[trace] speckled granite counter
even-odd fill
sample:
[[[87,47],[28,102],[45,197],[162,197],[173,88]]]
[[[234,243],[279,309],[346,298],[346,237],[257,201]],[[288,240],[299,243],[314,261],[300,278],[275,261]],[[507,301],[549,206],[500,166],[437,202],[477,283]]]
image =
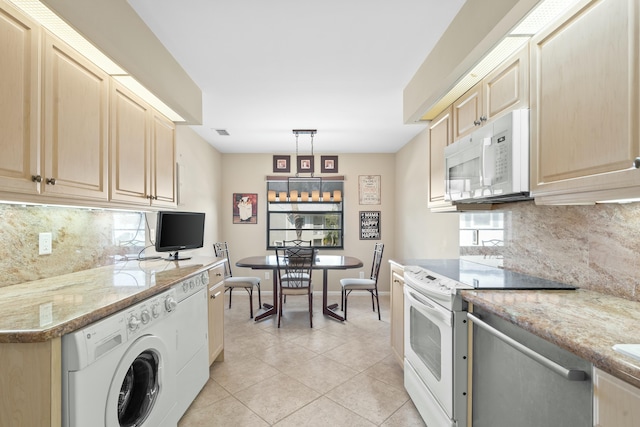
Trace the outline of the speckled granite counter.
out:
[[[0,343],[17,342],[42,342],[71,332],[161,292],[184,279],[211,268],[223,260],[213,257],[193,257],[192,259],[175,262],[168,262],[164,260],[133,261],[123,261],[112,265],[59,276],[0,288]]]
[[[611,347],[618,343],[640,343],[640,303],[586,290],[573,291],[517,291],[465,290],[460,292],[465,300],[494,313],[500,317],[573,353],[589,361],[599,368],[640,388],[640,362],[616,352]]]

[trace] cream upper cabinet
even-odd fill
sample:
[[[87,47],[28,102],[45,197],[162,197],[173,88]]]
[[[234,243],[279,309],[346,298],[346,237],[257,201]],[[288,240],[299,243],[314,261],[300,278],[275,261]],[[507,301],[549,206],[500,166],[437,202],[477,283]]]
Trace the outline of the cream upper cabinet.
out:
[[[453,142],[452,133],[453,128],[452,107],[450,106],[436,117],[429,125],[429,137],[430,171],[428,208],[432,209],[451,207],[451,203],[444,201],[445,191],[445,170],[444,151],[445,147]]]
[[[43,94],[44,116],[42,192],[53,196],[107,200],[108,194],[108,96],[109,76],[85,58],[53,36],[47,33],[44,40],[44,85]]]
[[[150,204],[150,181],[151,177],[150,146],[150,110],[146,103],[113,80],[111,90],[110,133],[111,162],[110,181],[110,200],[146,205]]]
[[[531,187],[537,203],[581,203],[640,196],[640,171],[633,168],[634,160],[640,156],[640,139],[638,129],[639,93],[638,0],[596,0],[582,2],[554,26],[533,38],[531,44]]]
[[[629,384],[601,370],[594,368],[593,382],[594,406],[594,426],[599,427],[636,427],[640,419],[640,389]]]
[[[172,207],[176,205],[175,138],[175,125],[125,88],[113,81],[111,92],[110,135],[111,152],[110,195],[111,201],[152,206]]]
[[[404,277],[404,267],[395,264],[391,264],[391,281],[390,285],[391,295],[391,300],[390,331],[392,352],[400,366],[404,367]]]
[[[453,139],[454,141],[470,133],[478,127],[486,122],[487,118],[484,113],[483,98],[483,85],[481,81],[473,87],[453,103]]]
[[[481,116],[485,116],[488,121],[499,116],[504,113],[516,109],[529,107],[529,45],[525,43],[525,46],[505,61],[490,73],[483,80],[484,108]]]
[[[157,206],[164,206],[171,207],[176,206],[177,202],[176,155],[175,124],[160,114],[152,110],[151,142],[152,144],[152,205]]]
[[[39,80],[38,76],[39,64],[38,50],[40,33],[39,27],[27,17],[7,3],[0,1],[0,32],[2,39],[0,46],[0,96],[0,171],[0,191],[28,193],[37,193],[39,186],[37,182],[32,181],[32,176],[37,176],[39,170],[37,162],[38,155],[39,121]]]

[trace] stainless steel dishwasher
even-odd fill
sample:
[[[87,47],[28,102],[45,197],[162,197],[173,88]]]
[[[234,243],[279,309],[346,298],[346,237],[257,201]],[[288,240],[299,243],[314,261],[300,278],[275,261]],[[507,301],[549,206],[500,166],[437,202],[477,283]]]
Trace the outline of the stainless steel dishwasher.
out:
[[[467,315],[473,324],[472,371],[472,427],[592,427],[592,365],[579,357],[494,315],[480,309],[476,309]]]

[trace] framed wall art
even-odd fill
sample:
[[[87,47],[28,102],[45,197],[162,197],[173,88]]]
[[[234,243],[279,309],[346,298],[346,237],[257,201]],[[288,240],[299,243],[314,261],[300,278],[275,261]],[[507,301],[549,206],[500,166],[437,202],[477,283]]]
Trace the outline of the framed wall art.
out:
[[[381,212],[379,211],[360,211],[360,240],[381,240],[381,235],[380,226]]]
[[[321,156],[321,172],[324,173],[337,173],[338,171],[338,156]]]
[[[257,207],[258,197],[257,193],[233,193],[233,224],[257,224]]]
[[[297,156],[297,173],[314,173],[314,156]]]
[[[377,205],[381,204],[381,175],[360,175],[358,184],[359,194],[359,205]]]
[[[290,173],[290,155],[273,155],[273,173]]]

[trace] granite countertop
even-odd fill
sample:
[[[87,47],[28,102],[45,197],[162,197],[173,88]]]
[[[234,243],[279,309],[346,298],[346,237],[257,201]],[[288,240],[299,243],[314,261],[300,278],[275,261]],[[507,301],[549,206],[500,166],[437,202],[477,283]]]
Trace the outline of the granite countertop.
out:
[[[223,260],[213,257],[194,257],[188,260],[168,262],[162,259],[142,261],[134,260],[118,262],[112,265],[92,269],[0,288],[0,343],[19,342],[42,342],[71,332],[159,293],[184,279],[208,270]]]
[[[640,303],[592,291],[579,289],[574,291],[554,290],[550,291],[496,290],[465,290],[459,291],[465,300],[494,313],[500,317],[575,354],[592,363],[596,367],[640,388],[640,361],[613,351],[612,346],[619,343],[640,343]]]

